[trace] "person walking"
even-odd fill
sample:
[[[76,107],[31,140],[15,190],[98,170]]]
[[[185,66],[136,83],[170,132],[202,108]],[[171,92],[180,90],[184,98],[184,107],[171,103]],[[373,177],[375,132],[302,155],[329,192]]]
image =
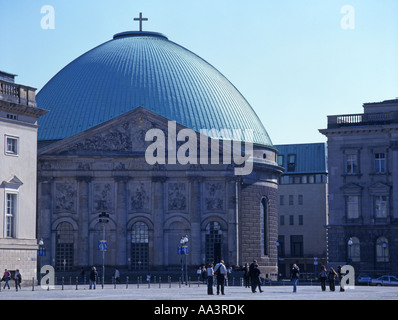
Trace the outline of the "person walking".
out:
[[[328,277],[329,283],[330,292],[331,291],[335,291],[335,280],[337,276],[337,274],[333,268],[331,266]]]
[[[95,291],[96,287],[96,284],[98,276],[98,273],[95,266],[93,266],[90,272],[90,281],[89,288],[91,291],[92,287]]]
[[[22,276],[19,270],[20,269],[16,269],[16,272],[14,276],[15,284],[16,291],[18,291],[18,288],[21,289]]]
[[[328,277],[327,275],[327,271],[325,266],[323,265],[321,266],[320,279],[321,287],[322,291],[325,291],[326,289],[326,281]]]
[[[243,279],[245,288],[249,288],[250,276],[249,270],[249,266],[248,263],[245,263],[244,267],[242,268],[243,274]]]
[[[114,270],[114,278],[115,284],[118,283],[120,284],[121,283],[120,278],[120,274],[119,270],[115,267]]]
[[[4,290],[7,285],[8,289],[10,289],[9,281],[11,278],[11,273],[6,269],[5,269],[2,280],[6,282],[5,283],[3,288]]]
[[[296,293],[297,291],[297,285],[299,277],[299,267],[295,264],[293,264],[293,267],[291,273],[291,277],[293,284],[293,292]]]
[[[342,280],[343,276],[342,271],[342,267],[343,266],[339,265],[337,271],[339,282],[340,288],[340,292],[344,292],[345,290],[343,285],[342,287]]]
[[[209,265],[207,269],[207,289],[208,295],[213,295],[213,283],[214,273],[213,264],[209,264]]]
[[[224,295],[225,293],[224,294],[225,281],[227,277],[227,270],[224,264],[224,262],[223,260],[219,260],[221,261],[215,266],[214,271],[214,277],[216,278],[217,284],[217,295],[219,295],[221,288],[221,294]]]
[[[251,271],[251,284],[252,292],[255,293],[258,286],[260,293],[264,291],[261,290],[261,281],[260,276],[261,272],[259,268],[258,269],[258,264],[255,264]]]

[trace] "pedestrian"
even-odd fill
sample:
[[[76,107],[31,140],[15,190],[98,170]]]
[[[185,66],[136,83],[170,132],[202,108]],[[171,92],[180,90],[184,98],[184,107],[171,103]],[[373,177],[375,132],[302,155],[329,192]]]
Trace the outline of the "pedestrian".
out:
[[[294,293],[297,292],[297,285],[299,277],[299,267],[295,264],[293,264],[293,267],[291,273],[291,277],[293,284],[293,291]]]
[[[320,278],[321,287],[322,291],[325,291],[326,289],[327,271],[326,268],[323,264],[321,267]]]
[[[201,277],[202,271],[202,269],[200,265],[197,270],[197,277],[199,283]]]
[[[337,274],[333,268],[331,266],[328,277],[329,283],[330,292],[331,291],[335,291],[335,280],[337,276]]]
[[[151,274],[149,273],[147,273],[146,278],[147,283],[150,283],[151,279]]]
[[[208,295],[213,295],[213,288],[214,268],[213,270],[214,265],[210,263],[207,269],[207,289]]]
[[[249,288],[250,276],[249,270],[249,266],[248,263],[245,263],[244,267],[241,269],[243,272],[243,279],[245,288]]]
[[[82,267],[80,271],[79,277],[80,279],[80,283],[84,283],[85,281],[85,271],[83,267]]]
[[[261,290],[261,281],[260,276],[261,272],[258,266],[258,264],[255,264],[251,271],[251,284],[252,292],[255,293],[258,286],[260,293],[264,291]]]
[[[205,265],[202,266],[201,275],[202,282],[204,285],[207,281],[207,271]]]
[[[224,262],[223,260],[219,260],[221,261],[215,266],[214,271],[214,277],[216,278],[217,284],[217,295],[219,295],[221,288],[221,294],[224,295],[225,280],[227,279],[227,270],[224,264]]]
[[[120,284],[121,283],[120,278],[120,273],[119,271],[115,266],[114,270],[114,274],[115,284],[116,282]]]
[[[19,270],[20,269],[16,269],[16,272],[14,276],[15,284],[16,291],[18,291],[18,288],[21,289],[22,276]]]
[[[11,278],[11,274],[6,268],[5,271],[3,275],[2,281],[5,281],[5,283],[3,288],[4,290],[7,285],[8,289],[10,289],[9,281]]]
[[[98,273],[95,266],[93,266],[90,272],[90,280],[89,289],[92,289],[92,287],[95,291],[96,287],[96,284],[98,276]]]
[[[344,292],[345,290],[343,285],[342,284],[342,277],[343,279],[342,269],[341,271],[342,267],[343,266],[339,265],[337,271],[339,282],[340,288],[340,292]]]

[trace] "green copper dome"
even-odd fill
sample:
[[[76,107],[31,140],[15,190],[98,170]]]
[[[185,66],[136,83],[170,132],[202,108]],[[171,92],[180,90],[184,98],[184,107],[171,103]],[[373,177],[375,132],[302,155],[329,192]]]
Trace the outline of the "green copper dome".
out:
[[[169,40],[163,34],[152,32],[123,32],[115,35],[113,39],[89,51],[76,59],[65,67],[48,82],[37,95],[38,107],[51,111],[39,120],[39,141],[65,139],[125,113],[140,106],[194,130],[206,129],[253,130],[253,143],[272,147],[272,142],[258,117],[249,104],[236,88],[216,69],[197,55]]]

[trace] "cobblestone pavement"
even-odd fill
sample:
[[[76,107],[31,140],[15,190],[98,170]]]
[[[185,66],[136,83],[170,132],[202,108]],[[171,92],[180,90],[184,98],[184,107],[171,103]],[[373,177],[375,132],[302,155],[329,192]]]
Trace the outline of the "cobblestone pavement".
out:
[[[194,301],[251,300],[398,300],[398,287],[379,287],[357,286],[353,289],[347,290],[344,292],[339,292],[339,287],[337,287],[335,292],[326,291],[322,292],[319,286],[299,286],[296,293],[292,293],[292,287],[288,285],[284,286],[268,286],[262,287],[263,292],[252,293],[249,289],[241,287],[225,287],[225,295],[207,295],[207,287],[203,285],[180,286],[174,283],[169,288],[169,284],[162,284],[160,288],[158,284],[153,284],[149,287],[145,284],[140,285],[139,289],[136,285],[130,284],[127,289],[125,285],[120,284],[116,288],[112,285],[106,285],[102,290],[101,285],[97,285],[96,290],[89,290],[88,285],[79,285],[76,291],[76,286],[65,286],[63,291],[61,286],[57,286],[53,289],[49,290],[45,290],[38,286],[36,286],[33,292],[31,287],[23,287],[21,291],[16,292],[15,288],[7,289],[1,288],[0,299],[15,300],[163,300],[167,301],[174,300],[190,300]]]

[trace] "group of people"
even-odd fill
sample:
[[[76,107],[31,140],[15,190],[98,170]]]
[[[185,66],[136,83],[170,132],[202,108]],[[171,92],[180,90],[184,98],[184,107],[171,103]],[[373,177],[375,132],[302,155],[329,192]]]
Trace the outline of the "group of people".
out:
[[[345,291],[342,285],[341,284],[342,279],[344,275],[342,273],[342,265],[338,265],[337,273],[332,266],[327,272],[326,266],[322,265],[319,280],[320,280],[321,288],[322,291],[326,291],[326,284],[328,281],[330,291],[335,291],[335,287],[336,279],[338,279],[340,284],[340,292],[344,292]],[[297,285],[300,271],[298,266],[295,263],[291,271],[291,279],[293,283],[293,292],[297,292]]]
[[[261,272],[258,265],[257,260],[252,260],[254,261],[250,264],[246,263],[245,264],[243,268],[242,267],[244,284],[245,288],[251,288],[252,293],[256,293],[257,292],[256,290],[258,286],[259,292],[264,292],[261,288],[261,281],[260,276]]]
[[[18,288],[21,289],[22,277],[21,273],[20,273],[19,269],[16,269],[14,276],[15,277],[12,277],[12,273],[7,269],[5,269],[1,282],[4,281],[5,283],[3,288],[4,290],[7,286],[9,290],[10,288],[10,286],[9,281],[13,279],[15,282],[15,287],[18,292]]]

